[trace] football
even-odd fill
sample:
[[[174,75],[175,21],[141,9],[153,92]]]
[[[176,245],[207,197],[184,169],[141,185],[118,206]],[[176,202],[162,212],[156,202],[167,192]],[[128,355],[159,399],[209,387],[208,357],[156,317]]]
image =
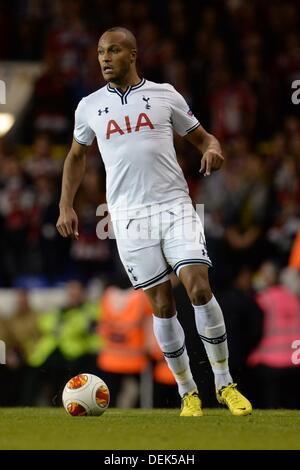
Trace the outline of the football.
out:
[[[98,416],[102,415],[109,405],[110,396],[108,387],[102,379],[92,374],[86,373],[82,373],[70,379],[65,386],[63,391],[62,398],[63,405],[67,413],[72,416]]]

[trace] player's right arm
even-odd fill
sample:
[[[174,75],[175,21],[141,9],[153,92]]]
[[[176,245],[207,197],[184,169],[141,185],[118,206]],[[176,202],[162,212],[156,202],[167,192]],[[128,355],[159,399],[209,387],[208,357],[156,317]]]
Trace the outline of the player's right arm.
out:
[[[74,139],[69,152],[65,160],[63,171],[61,196],[59,206],[60,214],[56,226],[59,233],[64,237],[72,237],[76,239],[79,239],[78,226],[78,218],[76,213],[73,208],[74,198],[82,180],[85,172],[86,158],[87,146],[79,143]]]

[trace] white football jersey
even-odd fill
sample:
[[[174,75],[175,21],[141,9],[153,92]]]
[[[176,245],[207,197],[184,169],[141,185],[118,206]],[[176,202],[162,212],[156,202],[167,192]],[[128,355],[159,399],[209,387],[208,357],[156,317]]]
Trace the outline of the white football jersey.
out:
[[[75,123],[74,138],[79,144],[90,145],[96,137],[106,170],[107,198],[108,208],[113,220],[145,216],[144,208],[175,203],[185,200],[190,201],[187,184],[177,160],[173,142],[173,129],[182,137],[201,125],[192,113],[184,98],[169,84],[159,84],[143,79],[136,86],[129,86],[123,94],[116,88],[112,88],[109,84],[79,101],[75,114]]]

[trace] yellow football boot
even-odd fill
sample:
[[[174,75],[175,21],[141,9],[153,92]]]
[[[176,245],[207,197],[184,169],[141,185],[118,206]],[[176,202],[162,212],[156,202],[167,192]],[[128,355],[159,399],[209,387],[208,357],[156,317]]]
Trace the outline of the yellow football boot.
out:
[[[235,416],[244,416],[248,415],[252,413],[252,406],[250,402],[237,390],[237,384],[233,383],[225,387],[220,390],[216,390],[216,396],[219,403],[228,407],[231,413]]]
[[[199,396],[197,391],[195,390],[185,394],[182,399],[181,411],[180,416],[188,417],[191,416],[200,417],[198,416],[203,416],[202,407],[201,409],[202,404]]]

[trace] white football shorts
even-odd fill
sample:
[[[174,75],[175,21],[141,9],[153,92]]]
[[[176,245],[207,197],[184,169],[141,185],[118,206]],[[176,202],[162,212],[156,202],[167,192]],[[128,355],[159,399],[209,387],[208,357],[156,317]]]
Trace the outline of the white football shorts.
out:
[[[208,256],[205,240],[203,226],[199,216],[191,203],[183,203],[164,210],[156,214],[145,217],[126,220],[113,220],[113,225],[120,257],[126,271],[134,288],[148,289],[169,279],[169,273],[173,270],[178,277],[181,268],[186,265],[201,264],[213,266]]]

